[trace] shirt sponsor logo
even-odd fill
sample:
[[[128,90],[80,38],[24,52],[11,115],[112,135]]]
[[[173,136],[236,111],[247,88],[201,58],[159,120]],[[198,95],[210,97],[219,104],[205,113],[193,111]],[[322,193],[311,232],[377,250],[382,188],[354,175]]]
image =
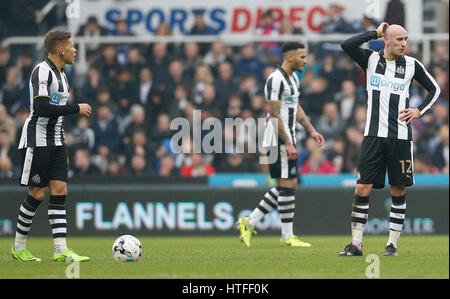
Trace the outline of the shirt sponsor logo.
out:
[[[381,87],[386,87],[393,90],[394,91],[402,91],[405,89],[405,85],[400,83],[389,80],[387,80],[381,77],[376,75],[372,75],[370,79],[370,85],[374,87],[380,88]]]
[[[65,105],[68,99],[68,93],[59,93],[55,92],[51,94],[50,100],[50,104],[59,105]]]

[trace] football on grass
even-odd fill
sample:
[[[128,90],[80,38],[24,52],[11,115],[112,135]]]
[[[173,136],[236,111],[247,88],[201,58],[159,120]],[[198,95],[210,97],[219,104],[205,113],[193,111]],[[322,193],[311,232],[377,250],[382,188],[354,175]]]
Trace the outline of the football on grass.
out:
[[[142,254],[142,246],[140,242],[136,237],[129,235],[123,235],[116,239],[112,247],[113,256],[116,261],[123,262],[135,262],[139,260]]]

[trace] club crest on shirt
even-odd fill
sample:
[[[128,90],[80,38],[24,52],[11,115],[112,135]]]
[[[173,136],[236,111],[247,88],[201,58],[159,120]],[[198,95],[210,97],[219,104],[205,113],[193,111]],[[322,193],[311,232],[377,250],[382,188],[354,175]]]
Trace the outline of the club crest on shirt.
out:
[[[405,69],[403,65],[398,65],[396,69],[396,73],[401,74],[401,75],[405,74]]]

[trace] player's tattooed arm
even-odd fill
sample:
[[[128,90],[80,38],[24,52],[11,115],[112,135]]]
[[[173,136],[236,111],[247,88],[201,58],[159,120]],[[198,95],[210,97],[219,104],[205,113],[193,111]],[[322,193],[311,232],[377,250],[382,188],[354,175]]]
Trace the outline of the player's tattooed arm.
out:
[[[292,142],[289,136],[285,131],[280,115],[280,111],[281,101],[269,101],[269,110],[270,118],[276,128],[278,128],[278,135],[285,144],[292,144]]]
[[[300,105],[299,105],[297,110],[297,114],[296,116],[297,122],[299,122],[305,129],[310,134],[315,131],[315,129],[311,123],[309,121],[304,111]]]
[[[306,114],[303,109],[300,105],[298,105],[296,118],[297,120],[305,129],[316,141],[319,146],[322,146],[324,143],[324,137],[319,133],[318,133],[308,119]]]

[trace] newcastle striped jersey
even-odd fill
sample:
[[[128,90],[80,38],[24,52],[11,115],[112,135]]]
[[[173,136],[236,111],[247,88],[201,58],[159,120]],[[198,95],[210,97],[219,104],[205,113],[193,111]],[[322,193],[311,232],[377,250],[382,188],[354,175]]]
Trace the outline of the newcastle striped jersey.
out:
[[[372,31],[350,38],[342,43],[342,47],[347,54],[366,72],[366,85],[368,101],[367,115],[364,136],[372,136],[388,138],[393,138],[405,140],[412,140],[412,131],[410,125],[406,125],[406,122],[400,120],[399,111],[409,108],[409,91],[410,85],[413,79],[419,82],[428,92],[422,104],[417,108],[422,115],[426,113],[439,96],[440,90],[438,85],[434,79],[417,59],[406,55],[396,60],[392,61],[386,60],[382,50],[378,52],[362,48],[359,46],[370,40],[379,38],[376,31]]]
[[[63,130],[63,115],[57,116],[44,117],[37,114],[35,102],[37,98],[44,97],[48,99],[50,104],[61,106],[66,105],[69,95],[69,87],[67,78],[64,71],[59,71],[53,62],[48,58],[36,66],[32,72],[29,83],[30,99],[30,113],[24,124],[21,137],[19,144],[19,149],[30,147],[61,146],[65,144],[65,138]]]
[[[264,88],[265,96],[267,101],[281,101],[280,111],[280,115],[285,131],[290,138],[293,144],[296,144],[295,128],[296,124],[296,117],[298,104],[298,100],[300,95],[300,83],[297,75],[293,74],[290,77],[282,68],[278,68],[269,75]],[[269,114],[267,115],[266,126],[264,136],[263,147],[278,146],[278,134],[274,129],[273,123],[269,119]]]

